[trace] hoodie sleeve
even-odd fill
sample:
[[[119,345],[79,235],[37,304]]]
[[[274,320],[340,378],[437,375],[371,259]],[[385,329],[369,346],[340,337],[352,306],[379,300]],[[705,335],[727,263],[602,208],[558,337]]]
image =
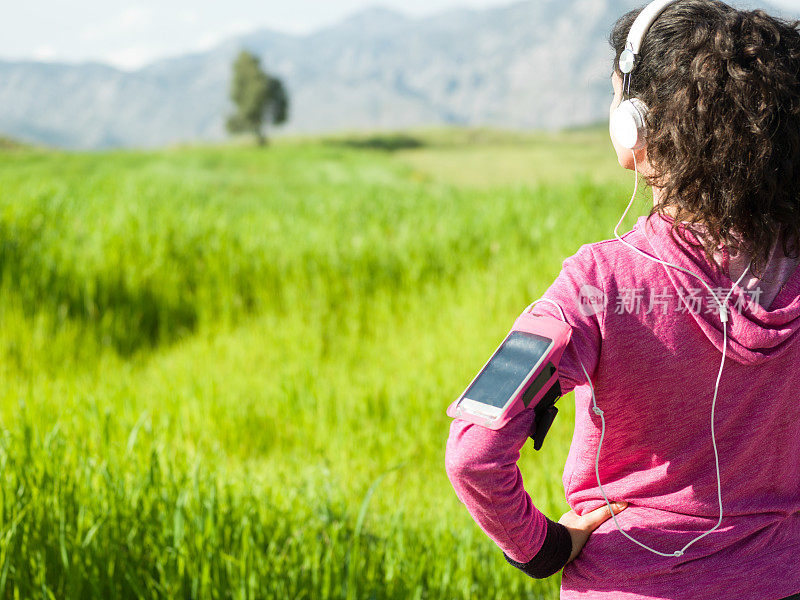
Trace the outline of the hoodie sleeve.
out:
[[[534,420],[533,406],[529,406],[500,430],[493,430],[458,419],[452,421],[445,456],[447,474],[459,498],[482,529],[503,551],[507,561],[533,577],[546,577],[560,570],[571,555],[571,539],[565,527],[552,521],[536,508],[524,487],[518,464],[521,449],[527,440]],[[593,284],[596,270],[590,246],[584,245],[577,254],[563,261],[561,273],[544,294],[562,307],[568,322],[574,329],[571,346],[577,346],[577,351],[565,352],[561,362],[560,383],[565,394],[584,381],[585,377],[577,361],[579,355],[591,376],[596,367],[600,341],[600,324],[597,315],[587,314],[592,310],[580,310],[579,296],[584,285]],[[561,318],[559,311],[549,303],[538,303],[533,312]],[[591,290],[587,287],[584,292],[591,295]]]

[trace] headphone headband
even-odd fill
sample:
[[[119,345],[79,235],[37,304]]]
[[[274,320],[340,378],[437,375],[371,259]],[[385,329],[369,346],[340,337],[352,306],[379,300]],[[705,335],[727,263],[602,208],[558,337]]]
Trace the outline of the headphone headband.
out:
[[[676,2],[678,0],[654,0],[642,10],[632,25],[627,38],[626,47],[620,56],[620,70],[625,74],[632,72],[636,58],[639,54],[644,38],[653,23],[668,6]]]

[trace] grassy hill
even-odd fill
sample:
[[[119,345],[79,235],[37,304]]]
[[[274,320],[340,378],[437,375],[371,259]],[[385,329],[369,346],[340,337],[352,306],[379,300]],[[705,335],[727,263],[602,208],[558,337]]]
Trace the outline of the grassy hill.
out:
[[[602,133],[588,131],[559,136],[460,130],[421,130],[399,134],[275,140],[267,149],[236,147],[179,148],[152,152],[74,153],[20,151],[4,155],[0,167],[0,597],[385,598],[556,598],[559,581],[533,582],[507,566],[496,546],[481,533],[458,500],[444,472],[444,446],[450,422],[444,411],[507,332],[516,315],[547,288],[566,257],[584,243],[609,237],[630,194],[630,174],[620,171]],[[566,510],[560,478],[572,431],[569,396],[542,452],[524,451],[521,467],[535,504],[553,518]]]

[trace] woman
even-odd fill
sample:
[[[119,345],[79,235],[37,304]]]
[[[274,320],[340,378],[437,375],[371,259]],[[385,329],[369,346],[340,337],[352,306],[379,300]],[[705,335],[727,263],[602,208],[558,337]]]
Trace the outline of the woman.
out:
[[[631,152],[611,136],[621,167],[642,171],[654,193],[654,209],[622,237],[585,245],[564,261],[562,271],[533,312],[566,320],[573,328],[572,343],[561,360],[559,377],[563,392],[575,391],[576,423],[563,481],[570,510],[555,523],[537,510],[524,488],[516,462],[534,423],[531,406],[497,432],[457,419],[452,422],[446,453],[446,471],[458,495],[482,529],[499,545],[508,561],[533,577],[546,577],[563,569],[561,598],[615,599],[772,600],[800,597],[800,270],[798,266],[800,223],[800,26],[757,12],[740,11],[714,0],[680,0],[670,3],[648,29],[629,80],[619,66],[637,10],[620,18],[609,40],[615,51],[612,112],[628,94],[646,104],[646,146]],[[602,291],[607,304],[587,310],[578,300],[587,285]],[[592,384],[600,413],[593,411]]]

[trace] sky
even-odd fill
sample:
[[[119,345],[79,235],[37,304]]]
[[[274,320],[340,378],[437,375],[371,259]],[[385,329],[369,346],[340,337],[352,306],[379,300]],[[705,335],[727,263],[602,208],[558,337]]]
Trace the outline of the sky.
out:
[[[129,71],[157,59],[210,48],[230,36],[266,27],[290,33],[307,33],[336,22],[359,10],[373,6],[391,7],[411,16],[423,16],[453,7],[478,8],[511,4],[512,0],[186,0],[48,0],[33,0],[29,2],[7,2],[0,20],[0,59],[75,62],[90,60],[107,63]],[[775,5],[800,9],[800,0],[772,0]]]

